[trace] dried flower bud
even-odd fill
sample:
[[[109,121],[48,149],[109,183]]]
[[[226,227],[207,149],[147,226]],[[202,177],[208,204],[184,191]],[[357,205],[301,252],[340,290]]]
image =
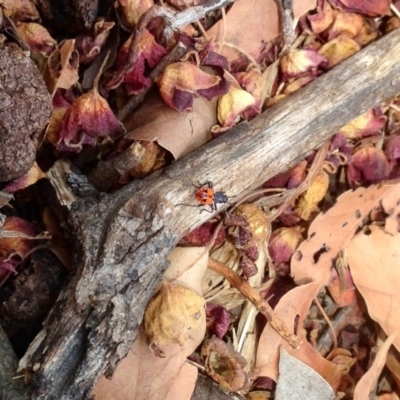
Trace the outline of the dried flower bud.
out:
[[[100,52],[108,37],[111,30],[115,24],[114,22],[108,22],[101,18],[94,24],[90,31],[80,34],[75,40],[75,47],[78,51],[80,56],[80,64],[87,64],[94,60]]]
[[[222,338],[226,333],[229,327],[230,323],[230,316],[228,311],[221,305],[213,303],[208,303],[206,307],[206,312],[207,330],[212,333],[216,335],[218,338]]]
[[[243,251],[250,260],[255,261],[259,258],[259,252],[257,246],[253,245],[253,246],[246,247]]]
[[[240,226],[236,227],[233,227],[229,229],[229,233],[232,237],[234,240],[234,244],[237,249],[241,249],[245,247],[253,237],[252,233],[247,229]]]
[[[189,337],[190,330],[196,329],[201,324],[205,317],[205,303],[204,298],[193,291],[183,286],[173,284],[163,281],[161,289],[150,301],[145,312],[144,319],[144,324],[145,330],[149,337],[151,342],[156,344],[157,347],[161,347],[171,343],[177,343],[182,346]]]
[[[9,271],[15,271],[15,269],[19,264],[26,253],[30,251],[35,245],[36,229],[31,223],[18,217],[9,217],[5,219],[4,224],[0,230],[0,281],[2,281]]]
[[[257,266],[255,264],[249,257],[244,254],[242,254],[240,260],[240,266],[242,269],[245,277],[248,278],[257,274],[258,270]]]
[[[18,30],[21,35],[27,43],[32,53],[36,54],[39,53],[45,56],[49,56],[53,51],[56,47],[57,43],[50,35],[46,28],[39,24],[32,22],[27,23],[21,23],[17,25]]]
[[[298,77],[307,73],[312,69],[317,67],[321,64],[326,63],[326,58],[322,56],[317,52],[313,50],[303,50],[293,49],[283,55],[280,61],[280,66],[281,72],[285,81],[291,78]]]
[[[288,263],[294,252],[303,238],[301,234],[301,228],[297,226],[296,227],[282,228],[275,230],[272,234],[268,245],[269,253],[271,257],[275,264]]]
[[[58,150],[78,152],[81,151],[83,145],[89,145],[93,146],[100,144],[106,140],[115,139],[124,133],[124,129],[110,108],[107,102],[95,89],[79,97],[67,111],[62,122],[60,134],[60,138],[57,144]]]
[[[247,227],[249,224],[245,216],[233,214],[226,212],[224,215],[224,225],[228,227],[234,226],[238,226]]]
[[[236,392],[246,387],[249,378],[243,368],[248,364],[244,357],[237,353],[220,339],[215,337],[205,341],[202,348],[201,354],[205,359],[205,367],[208,374],[225,390]]]

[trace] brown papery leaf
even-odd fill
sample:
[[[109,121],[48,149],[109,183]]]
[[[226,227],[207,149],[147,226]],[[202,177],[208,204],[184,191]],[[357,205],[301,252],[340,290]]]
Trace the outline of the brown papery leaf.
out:
[[[330,271],[333,261],[340,251],[348,246],[356,231],[370,211],[381,204],[385,205],[385,197],[394,199],[398,195],[400,186],[398,181],[390,181],[383,185],[375,185],[368,188],[360,188],[354,191],[348,191],[339,197],[336,204],[324,214],[318,215],[311,225],[308,232],[308,239],[301,243],[291,262],[291,274],[297,284],[315,281],[322,287],[328,284],[330,280]],[[395,228],[395,220],[391,219],[386,222],[391,224],[391,233]]]
[[[341,371],[341,367],[327,360],[308,342],[302,329],[303,323],[312,302],[319,290],[318,284],[313,282],[308,284],[297,287],[293,289],[283,296],[274,310],[284,324],[289,330],[294,331],[295,323],[298,316],[298,335],[303,341],[302,345],[297,349],[293,349],[268,323],[261,335],[257,351],[257,358],[254,375],[256,376],[264,376],[276,380],[278,376],[278,364],[280,347],[283,346],[289,354],[311,367],[329,383],[334,389],[338,387],[340,381]]]
[[[189,339],[181,346],[175,343],[163,347],[165,358],[156,357],[149,348],[148,338],[143,329],[140,330],[138,336],[126,358],[120,363],[111,381],[104,378],[101,379],[95,389],[96,400],[190,400],[192,395],[197,378],[197,368],[187,363],[186,359],[200,344],[204,338],[206,325],[205,319],[198,328],[191,330]],[[208,262],[208,252],[203,248],[177,248],[168,256],[171,264],[164,276],[165,279],[173,279],[173,283],[188,286],[197,291]]]
[[[178,344],[171,344],[163,348],[166,358],[156,357],[149,348],[146,335],[143,329],[140,330],[138,336],[126,358],[120,363],[111,381],[102,377],[93,392],[97,400],[190,400],[197,377],[197,371],[196,367],[186,364],[186,357],[191,354],[202,341],[204,337],[205,321],[202,325],[191,333],[191,339],[185,343],[183,347]],[[180,396],[174,396],[178,390]]]
[[[125,122],[125,125],[131,132],[127,134],[126,138],[134,140],[156,141],[162,147],[169,151],[175,159],[179,159],[210,140],[211,139],[210,128],[217,122],[216,115],[216,101],[209,101],[203,98],[198,98],[194,99],[192,110],[180,113],[163,104],[159,98],[155,98],[147,102],[143,107],[133,114],[130,120]]]
[[[400,331],[400,321],[399,317],[400,309],[400,294],[398,288],[398,283],[400,280],[400,269],[396,267],[400,264],[400,234],[392,235],[387,233],[381,228],[377,226],[371,226],[369,232],[361,232],[354,237],[347,250],[347,256],[354,283],[366,301],[369,315],[380,325],[387,335],[390,335],[397,331]],[[396,348],[400,351],[400,336],[393,341]]]
[[[370,369],[363,376],[357,384],[355,390],[353,400],[363,400],[371,397],[370,396],[372,391],[375,387],[386,361],[388,351],[393,342],[397,336],[399,332],[395,332],[387,338],[385,342],[379,351]]]
[[[281,32],[280,22],[280,18],[278,13],[277,4],[274,0],[236,0],[227,14],[226,19],[226,23],[222,20],[215,24],[207,33],[209,37],[217,42],[223,41],[228,45],[223,47],[221,53],[230,61],[234,60],[240,57],[241,50],[249,54],[256,59],[259,57],[266,43],[278,36]],[[316,8],[316,0],[293,0],[293,7],[294,17],[298,18],[310,10]],[[238,51],[228,46],[233,43]]]
[[[183,285],[190,288],[198,293],[202,293],[201,280],[207,268],[208,258],[208,249],[205,247],[175,247],[167,257],[171,264],[164,274],[164,280],[172,281],[176,284]]]
[[[53,96],[58,88],[67,89],[71,88],[79,79],[78,71],[79,63],[79,55],[75,47],[75,39],[70,39],[64,41],[59,49],[56,49],[50,56],[44,74],[44,79],[48,89]]]

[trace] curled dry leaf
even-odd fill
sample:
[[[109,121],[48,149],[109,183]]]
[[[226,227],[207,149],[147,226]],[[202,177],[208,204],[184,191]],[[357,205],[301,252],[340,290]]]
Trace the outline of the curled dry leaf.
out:
[[[79,63],[79,54],[77,50],[75,50],[75,39],[69,39],[61,43],[59,49],[57,49],[50,55],[44,75],[44,79],[48,89],[53,96],[57,88],[70,89],[79,79],[78,71]]]
[[[245,388],[248,382],[248,378],[244,368],[247,363],[244,357],[243,357],[232,349],[223,341],[216,337],[212,337],[214,338],[204,341],[201,352],[201,356],[205,359],[205,367],[208,374],[224,389],[232,392],[236,392]]]
[[[151,85],[151,81],[145,74],[147,68],[153,69],[167,52],[164,47],[157,43],[153,35],[147,29],[143,29],[140,33],[140,41],[138,44],[138,49],[132,49],[132,42],[134,39],[133,35],[124,43],[118,53],[116,61],[116,70],[109,77],[106,87],[109,89],[113,89],[124,83],[125,92],[129,95],[139,94],[143,89],[147,88]],[[127,64],[133,50],[138,52],[136,59],[133,65]]]
[[[148,101],[139,109],[133,113],[125,123],[126,128],[130,131],[126,136],[126,139],[146,141],[156,141],[162,147],[171,153],[175,159],[178,159],[211,140],[210,128],[216,123],[216,101],[209,101],[203,98],[194,98],[192,110],[180,113],[166,106],[158,97],[154,97]]]
[[[268,377],[276,380],[278,376],[278,365],[280,346],[283,346],[289,354],[308,365],[321,375],[332,387],[334,390],[338,388],[342,375],[342,371],[341,367],[323,358],[319,352],[308,342],[302,329],[303,323],[308,313],[312,302],[318,293],[319,288],[317,283],[312,282],[305,285],[299,286],[293,289],[284,295],[275,308],[275,312],[279,315],[282,321],[289,330],[294,331],[296,325],[299,332],[299,336],[303,341],[302,345],[297,349],[293,349],[269,324],[264,328],[259,341],[257,352],[257,358],[255,370],[253,378],[260,376]]]
[[[72,90],[72,89],[66,91],[62,89],[58,89],[55,93],[53,97],[53,107],[52,112],[49,123],[45,131],[45,136],[46,140],[54,146],[56,146],[58,142],[60,137],[60,133],[62,122],[67,111],[70,107],[72,103],[76,100],[76,97]]]
[[[238,206],[238,211],[243,214],[246,218],[249,225],[249,229],[252,234],[252,238],[250,242],[251,245],[256,244],[260,244],[264,242],[267,238],[270,232],[270,226],[268,218],[264,212],[257,206],[254,204],[250,203]]]
[[[302,229],[299,225],[294,227],[284,227],[274,230],[269,241],[268,246],[269,253],[272,259],[276,265],[289,262],[292,255],[298,246],[303,240],[302,234],[301,233]]]
[[[218,103],[218,110],[217,114],[218,120],[224,130],[231,128],[239,119],[240,115],[246,111],[250,107],[256,106],[256,99],[248,92],[240,88],[239,85],[235,86],[231,85],[228,91],[228,93],[220,97]],[[214,133],[217,129],[213,129]]]
[[[400,159],[400,135],[396,134],[393,134],[389,136],[389,137],[386,141],[384,150],[386,158],[387,158],[391,166],[397,165],[398,159]]]
[[[333,15],[333,11],[331,6],[329,2],[324,0],[319,0],[316,13],[307,16],[307,20],[309,21],[311,27],[311,31],[315,34],[319,34],[326,30],[332,23],[334,19]]]
[[[229,313],[226,308],[218,304],[212,303],[207,303],[206,309],[206,313],[207,331],[210,332],[217,337],[221,339],[227,332],[230,324],[230,317]]]
[[[134,143],[129,147],[132,149],[137,148],[142,150],[139,154],[140,158],[140,162],[128,171],[129,176],[133,178],[139,179],[143,179],[151,173],[161,168],[165,165],[165,153],[161,147],[155,142],[149,141],[142,141]],[[122,181],[123,177],[119,180]]]
[[[192,290],[180,285],[171,284],[166,281],[163,281],[161,289],[149,303],[146,309],[144,317],[144,324],[145,330],[151,341],[158,347],[162,347],[170,343],[177,343],[182,346],[189,339],[190,331],[201,325],[205,319],[205,299]]]
[[[240,85],[255,98],[254,104],[243,112],[243,118],[248,120],[254,117],[261,112],[263,103],[264,103],[266,96],[265,83],[265,79],[261,73],[255,69],[251,69],[250,71],[235,73],[235,77]]]

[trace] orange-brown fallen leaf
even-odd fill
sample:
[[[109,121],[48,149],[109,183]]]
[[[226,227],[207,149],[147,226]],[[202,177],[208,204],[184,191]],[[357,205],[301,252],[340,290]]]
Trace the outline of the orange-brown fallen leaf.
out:
[[[349,191],[341,195],[334,206],[325,213],[317,216],[310,226],[308,233],[308,239],[301,243],[291,262],[291,273],[296,283],[301,284],[311,281],[318,282],[321,288],[330,282],[330,271],[333,261],[341,251],[347,247],[361,223],[371,210],[388,200],[384,199],[392,199],[387,207],[391,207],[399,191],[400,184],[396,181],[390,181],[383,185],[375,185],[368,188],[360,188],[354,191]],[[395,220],[389,220],[392,225],[391,231],[393,233]]]
[[[175,159],[180,158],[209,141],[211,138],[210,129],[217,122],[216,115],[216,101],[209,101],[203,98],[196,98],[193,102],[193,107],[191,111],[179,113],[163,104],[160,99],[155,97],[151,101],[147,101],[143,107],[133,114],[129,121],[124,124],[131,132],[127,134],[126,138],[134,140],[155,141],[162,147],[169,151]]]
[[[222,20],[216,23],[211,29],[207,31],[208,36],[217,42],[225,44],[221,50],[222,54],[227,57],[228,61],[235,60],[241,56],[241,50],[249,54],[255,59],[259,58],[266,42],[270,41],[280,34],[280,20],[277,5],[274,0],[236,0],[227,14],[226,18],[226,22]],[[293,0],[293,11],[295,18],[298,18],[316,6],[316,0]]]
[[[75,39],[69,39],[61,43],[60,47],[53,52],[50,56],[44,74],[44,79],[48,89],[53,96],[58,88],[67,89],[71,88],[79,79],[78,71],[79,65],[79,55],[75,47]]]
[[[279,352],[280,346],[284,347],[288,353],[308,365],[321,375],[332,387],[335,390],[339,385],[342,372],[341,367],[323,358],[313,346],[308,341],[301,329],[312,302],[319,290],[318,283],[308,283],[310,284],[300,286],[293,289],[283,296],[274,310],[288,329],[294,331],[296,323],[297,324],[299,337],[303,340],[303,344],[297,349],[291,348],[287,342],[268,324],[262,333],[258,344],[257,357],[254,376],[265,376],[276,380],[279,373],[278,368]]]
[[[198,327],[190,331],[189,338],[181,346],[177,343],[172,343],[163,347],[165,358],[156,357],[150,349],[148,338],[143,329],[140,330],[138,336],[126,358],[120,363],[112,379],[101,378],[94,391],[97,400],[190,400],[192,395],[197,378],[197,368],[187,363],[187,358],[200,344],[204,339],[206,324],[205,318]],[[208,252],[203,248],[176,248],[170,255],[171,266],[165,273],[164,278],[173,280],[172,282],[186,285],[194,290],[200,290],[202,276],[207,266]]]
[[[184,400],[190,400],[197,377],[197,368],[186,363],[186,359],[204,339],[205,323],[192,332],[192,337],[182,347],[178,344],[171,344],[163,348],[167,357],[163,358],[156,357],[150,349],[144,330],[140,330],[139,334],[126,358],[120,364],[112,379],[101,378],[93,393],[97,400],[173,400],[177,399]],[[175,392],[179,392],[179,397],[172,397]]]
[[[400,269],[396,267],[400,264],[400,234],[392,235],[385,232],[381,227],[375,226],[370,226],[368,232],[362,231],[353,238],[346,252],[354,283],[362,295],[366,302],[369,315],[380,325],[387,335],[391,335],[395,332],[400,330],[400,293],[398,289],[398,284],[400,281]],[[396,348],[400,351],[400,336],[393,341]]]

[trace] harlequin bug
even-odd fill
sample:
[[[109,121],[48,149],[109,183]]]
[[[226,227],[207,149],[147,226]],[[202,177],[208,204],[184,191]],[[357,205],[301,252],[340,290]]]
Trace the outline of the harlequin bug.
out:
[[[201,211],[206,211],[211,213],[217,210],[217,204],[223,204],[228,202],[228,197],[225,192],[219,191],[215,192],[213,188],[213,184],[211,181],[207,181],[195,187],[199,189],[195,192],[195,197],[199,205],[197,206],[182,203],[178,205],[190,206],[191,207],[210,206],[211,210],[205,209]]]
[[[211,210],[206,210],[204,211],[212,212],[217,210],[217,204],[223,204],[228,202],[228,197],[225,192],[219,191],[215,192],[213,188],[213,184],[211,181],[207,181],[199,186],[195,186],[198,188],[195,195],[197,201],[202,205],[209,205],[211,208]]]

